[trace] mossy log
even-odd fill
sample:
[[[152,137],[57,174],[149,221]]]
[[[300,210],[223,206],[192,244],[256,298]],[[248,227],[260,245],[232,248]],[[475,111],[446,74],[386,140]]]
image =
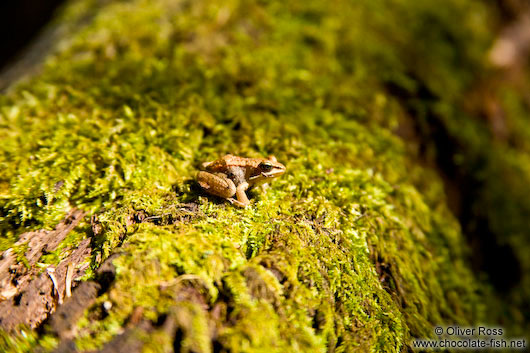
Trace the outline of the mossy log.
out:
[[[529,109],[523,80],[499,80],[507,73],[494,68],[489,56],[502,23],[494,7],[480,1],[375,1],[277,1],[149,0],[114,1],[79,0],[67,2],[53,23],[53,49],[29,78],[10,86],[0,98],[0,291],[0,345],[3,351],[198,352],[396,352],[410,350],[413,338],[433,338],[436,325],[501,325],[516,335],[529,326],[522,307],[529,304],[529,243],[525,229],[530,211],[530,199],[521,194],[530,180]],[[229,153],[249,157],[275,155],[288,171],[265,188],[251,190],[249,207],[239,208],[203,192],[193,179],[201,164]],[[495,240],[511,250],[519,274],[501,298],[481,267],[473,268],[473,254],[466,238],[482,219]],[[476,212],[467,219],[455,204]]]

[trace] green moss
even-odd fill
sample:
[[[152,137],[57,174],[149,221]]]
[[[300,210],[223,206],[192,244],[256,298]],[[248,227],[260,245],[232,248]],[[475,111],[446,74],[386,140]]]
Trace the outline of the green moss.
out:
[[[391,133],[403,111],[398,101],[387,94],[384,86],[393,83],[415,93],[418,76],[449,103],[465,89],[489,40],[486,9],[478,2],[448,1],[441,9],[436,1],[340,2],[333,8],[323,1],[260,2],[240,1],[138,1],[106,4],[90,24],[77,32],[36,78],[0,98],[0,218],[1,249],[9,248],[24,229],[52,228],[70,207],[80,207],[95,215],[104,230],[94,235],[93,269],[114,251],[124,254],[115,260],[117,279],[80,321],[76,342],[79,349],[94,350],[120,333],[136,306],[144,309],[144,318],[156,322],[161,315],[178,315],[184,351],[205,352],[211,350],[210,325],[215,325],[216,344],[231,352],[323,352],[336,346],[336,352],[365,351],[398,351],[405,348],[413,337],[431,337],[433,324],[469,324],[491,320],[483,305],[485,287],[472,274],[466,262],[467,253],[458,224],[447,209],[442,183],[433,171],[420,167],[404,143]],[[254,157],[273,154],[287,166],[287,173],[264,191],[251,191],[252,205],[244,210],[198,192],[192,180],[199,164],[227,153]],[[172,343],[162,329],[146,334],[147,351],[165,351]],[[92,234],[85,226],[69,236],[68,245]],[[191,287],[205,302],[178,297]],[[114,304],[107,315],[98,315],[105,301]],[[71,7],[64,21],[76,20],[76,9]],[[137,225],[137,215],[147,216],[150,221]],[[60,260],[62,248],[46,261]],[[50,339],[33,334],[34,342]]]

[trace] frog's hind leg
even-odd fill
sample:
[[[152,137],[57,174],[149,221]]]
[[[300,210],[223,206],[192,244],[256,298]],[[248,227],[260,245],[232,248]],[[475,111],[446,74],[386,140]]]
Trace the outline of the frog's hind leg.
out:
[[[250,203],[245,193],[249,186],[246,182],[238,185],[237,188],[232,180],[221,173],[216,174],[203,171],[199,171],[196,178],[199,184],[207,193],[227,199],[231,203],[244,208]],[[238,199],[233,199],[235,195]]]
[[[200,186],[208,193],[217,196],[225,198],[232,198],[236,193],[236,187],[233,181],[220,173],[216,174],[203,171],[199,171],[196,178]]]

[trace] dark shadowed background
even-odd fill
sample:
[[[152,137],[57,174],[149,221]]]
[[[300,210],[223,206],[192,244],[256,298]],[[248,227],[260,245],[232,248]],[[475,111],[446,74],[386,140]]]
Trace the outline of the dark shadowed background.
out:
[[[0,32],[1,36],[0,43],[0,70],[11,61],[15,60],[16,56],[20,53],[28,43],[51,18],[55,10],[64,0],[8,0],[0,2]]]

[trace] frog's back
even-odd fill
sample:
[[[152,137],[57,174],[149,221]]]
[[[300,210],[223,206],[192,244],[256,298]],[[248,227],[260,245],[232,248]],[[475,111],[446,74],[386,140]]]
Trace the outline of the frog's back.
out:
[[[213,172],[225,172],[228,168],[235,167],[241,167],[245,168],[252,167],[257,167],[261,161],[261,159],[248,158],[236,156],[228,154],[214,161],[205,163],[204,162],[203,167],[207,170]]]
[[[227,155],[223,157],[213,161],[203,163],[202,166],[203,169],[206,170],[213,172],[221,172],[225,170],[227,166],[225,158],[228,156],[232,156],[231,155]]]
[[[229,154],[221,158],[226,163],[224,164],[228,167],[256,167],[261,161],[261,159],[257,158],[249,158],[236,156]]]

